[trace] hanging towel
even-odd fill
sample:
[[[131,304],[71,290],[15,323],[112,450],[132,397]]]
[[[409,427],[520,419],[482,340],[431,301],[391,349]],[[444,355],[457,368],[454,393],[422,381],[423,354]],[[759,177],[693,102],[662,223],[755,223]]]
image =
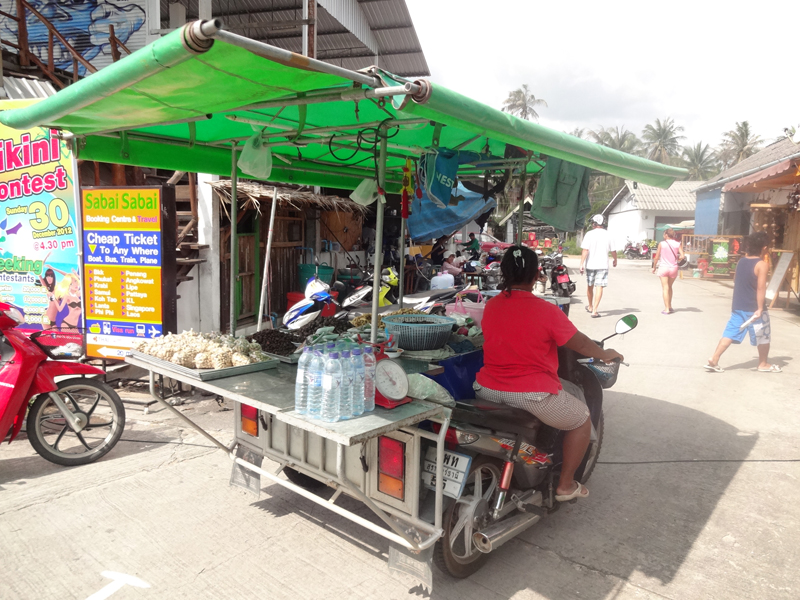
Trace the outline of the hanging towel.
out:
[[[456,183],[459,164],[475,163],[478,167],[482,166],[478,161],[489,157],[472,151],[461,151],[444,148],[434,148],[428,151],[423,161],[424,189],[430,199],[437,207],[442,208],[452,205],[457,205],[460,200],[460,195],[451,193]]]
[[[586,215],[591,211],[591,204],[588,196],[589,182],[589,169],[572,163],[548,156],[546,166],[541,175],[534,196],[530,214],[559,230],[566,231],[573,231],[584,228]]]

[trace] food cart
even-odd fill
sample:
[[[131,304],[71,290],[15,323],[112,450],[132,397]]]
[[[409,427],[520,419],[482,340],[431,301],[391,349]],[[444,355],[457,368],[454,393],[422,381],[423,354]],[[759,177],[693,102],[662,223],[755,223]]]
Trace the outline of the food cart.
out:
[[[474,153],[458,165],[457,178],[481,183],[494,172],[509,171],[518,178],[534,177],[545,166],[548,155],[623,178],[666,188],[686,171],[635,157],[512,116],[425,80],[409,81],[375,67],[354,72],[227,32],[219,20],[192,22],[123,59],[32,106],[0,113],[0,122],[13,127],[47,126],[71,141],[79,159],[231,176],[232,197],[236,198],[240,152],[251,143],[271,158],[270,181],[355,189],[365,180],[376,179],[380,194],[401,192],[405,168],[419,172],[420,165],[443,150]],[[266,479],[283,486],[415,553],[431,547],[441,535],[444,499],[459,495],[446,484],[462,481],[466,473],[443,465],[450,409],[427,401],[414,401],[390,410],[382,408],[354,419],[332,424],[311,420],[294,412],[295,365],[282,364],[270,370],[204,381],[191,370],[133,353],[127,361],[149,372],[151,392],[159,402],[229,455],[237,468]],[[169,377],[234,401],[234,443],[223,444],[156,395],[155,378]],[[398,452],[404,489],[382,489],[381,452]],[[382,527],[335,503],[342,492],[361,501],[381,519]],[[384,206],[381,198],[376,203],[376,248],[382,248]],[[231,202],[231,261],[236,261],[237,202]],[[335,488],[333,497],[326,500],[306,489],[317,484]],[[374,257],[374,289],[380,288],[381,252]],[[261,467],[264,456],[281,465],[276,472]],[[373,294],[372,323],[377,323],[378,294]],[[428,469],[428,487],[422,486],[422,471]],[[372,326],[371,341],[376,341],[377,328]],[[477,74],[472,86],[482,85]],[[509,153],[507,145],[523,153]],[[283,469],[291,480],[278,476]],[[404,301],[401,277],[400,304]]]

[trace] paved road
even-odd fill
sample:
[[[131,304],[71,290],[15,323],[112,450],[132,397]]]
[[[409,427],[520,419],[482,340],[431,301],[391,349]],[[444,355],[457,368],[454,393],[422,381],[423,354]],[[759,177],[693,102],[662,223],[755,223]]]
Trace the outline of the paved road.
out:
[[[640,328],[612,344],[632,363],[606,397],[606,439],[599,465],[591,482],[591,499],[566,507],[502,548],[476,576],[456,582],[435,571],[432,598],[444,600],[663,598],[797,598],[800,594],[798,522],[800,515],[800,456],[797,364],[792,357],[800,346],[800,317],[773,312],[773,359],[785,368],[782,374],[755,373],[756,352],[748,346],[734,347],[723,358],[724,374],[708,374],[700,368],[715,346],[727,317],[732,289],[717,283],[689,280],[676,282],[675,315],[661,315],[659,283],[643,263],[620,261],[601,306],[602,319],[590,319],[580,305],[573,305],[573,319],[582,330],[598,338],[611,332],[618,316],[633,312],[640,318]],[[260,500],[228,484],[230,462],[203,439],[161,411],[146,415],[131,405],[124,441],[100,463],[75,469],[56,467],[39,458],[24,440],[0,449],[0,599],[86,598],[111,582],[100,573],[110,571],[136,576],[152,586],[148,589],[125,587],[111,596],[115,600],[129,598],[259,598],[402,599],[429,596],[413,580],[387,571],[387,542],[273,485],[264,486]],[[181,408],[224,440],[230,439],[232,413],[199,396]],[[580,282],[576,299],[584,299],[585,285]]]

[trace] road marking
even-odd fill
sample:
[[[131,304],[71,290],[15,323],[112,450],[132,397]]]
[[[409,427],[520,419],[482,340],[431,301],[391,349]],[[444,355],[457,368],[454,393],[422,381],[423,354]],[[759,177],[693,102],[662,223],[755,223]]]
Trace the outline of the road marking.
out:
[[[87,600],[104,600],[108,598],[126,585],[130,585],[134,587],[145,588],[150,588],[150,585],[142,580],[132,576],[120,573],[108,571],[101,572],[103,577],[111,579],[113,581],[86,599]]]

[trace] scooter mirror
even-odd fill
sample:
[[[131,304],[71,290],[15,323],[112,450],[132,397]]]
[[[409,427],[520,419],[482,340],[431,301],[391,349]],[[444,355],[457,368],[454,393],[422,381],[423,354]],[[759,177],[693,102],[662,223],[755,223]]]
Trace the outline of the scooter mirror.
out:
[[[638,324],[638,320],[636,316],[632,314],[622,317],[616,324],[615,330],[616,334],[621,335],[626,333],[634,329]]]

